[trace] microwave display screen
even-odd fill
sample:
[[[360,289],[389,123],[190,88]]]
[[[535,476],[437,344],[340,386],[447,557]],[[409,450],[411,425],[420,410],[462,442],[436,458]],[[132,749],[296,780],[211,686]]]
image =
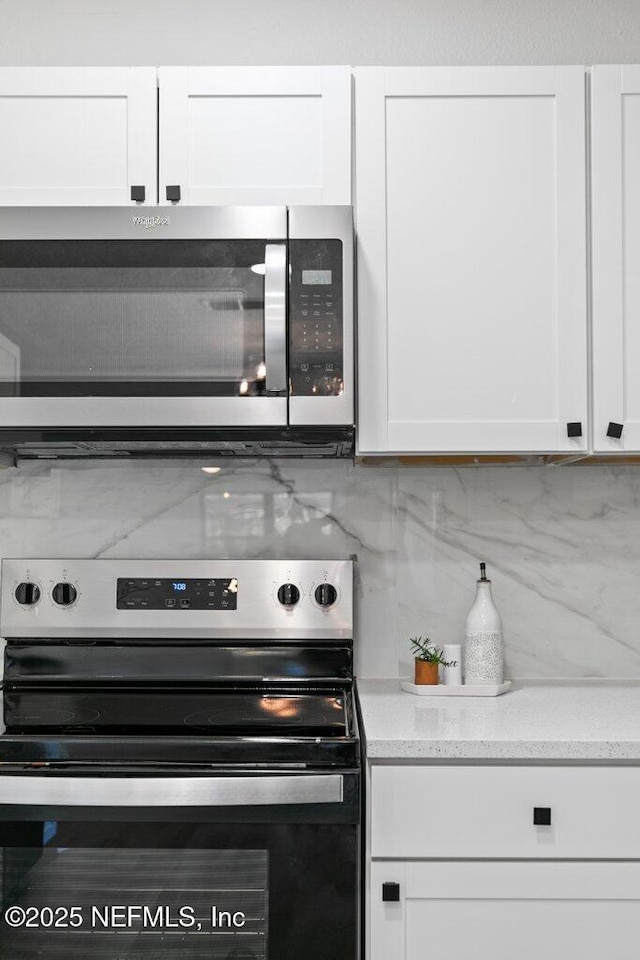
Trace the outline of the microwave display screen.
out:
[[[332,270],[302,270],[302,285],[332,285]]]

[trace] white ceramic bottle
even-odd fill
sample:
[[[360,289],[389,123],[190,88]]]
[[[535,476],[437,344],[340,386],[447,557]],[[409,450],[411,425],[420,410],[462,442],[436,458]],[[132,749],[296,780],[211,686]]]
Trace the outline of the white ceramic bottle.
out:
[[[475,600],[467,618],[464,657],[464,683],[469,684],[488,685],[503,683],[503,639],[501,618],[493,601],[491,590],[491,581],[486,578],[486,563],[480,563],[480,578],[477,583]]]

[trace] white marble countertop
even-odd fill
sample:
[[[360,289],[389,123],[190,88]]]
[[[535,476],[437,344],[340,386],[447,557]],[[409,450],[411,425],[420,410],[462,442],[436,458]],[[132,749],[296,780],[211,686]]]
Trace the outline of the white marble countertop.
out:
[[[357,682],[368,757],[372,760],[530,760],[543,761],[640,760],[640,681],[517,681],[509,693],[493,698],[420,697],[403,691],[398,679],[382,680],[361,679]]]

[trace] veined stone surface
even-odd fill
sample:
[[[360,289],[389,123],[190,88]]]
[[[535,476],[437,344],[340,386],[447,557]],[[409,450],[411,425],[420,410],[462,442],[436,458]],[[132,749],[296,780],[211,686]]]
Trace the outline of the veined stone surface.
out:
[[[506,677],[640,678],[640,470],[633,466],[422,467],[354,466],[348,462],[218,461],[221,472],[207,476],[194,461],[114,462],[46,462],[25,463],[0,474],[0,555],[19,557],[340,557],[357,554],[357,669],[362,677],[409,676],[412,668],[408,637],[427,634],[438,644],[463,642],[465,618],[473,600],[479,560],[488,562],[495,601],[503,620]]]

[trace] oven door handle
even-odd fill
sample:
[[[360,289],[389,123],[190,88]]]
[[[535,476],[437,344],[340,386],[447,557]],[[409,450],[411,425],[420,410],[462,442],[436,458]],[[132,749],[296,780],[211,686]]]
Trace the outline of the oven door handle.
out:
[[[280,393],[287,390],[286,300],[287,278],[287,266],[286,245],[282,243],[265,245],[264,297],[264,340],[266,375],[265,391]]]
[[[54,776],[39,774],[35,775],[0,775],[0,804],[13,805],[127,807],[166,807],[170,806],[195,807],[320,804],[343,802],[343,776],[337,774],[315,775],[282,775],[210,777],[96,777]]]

